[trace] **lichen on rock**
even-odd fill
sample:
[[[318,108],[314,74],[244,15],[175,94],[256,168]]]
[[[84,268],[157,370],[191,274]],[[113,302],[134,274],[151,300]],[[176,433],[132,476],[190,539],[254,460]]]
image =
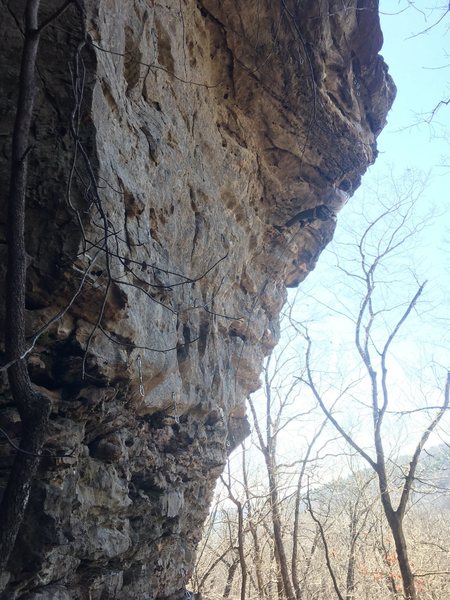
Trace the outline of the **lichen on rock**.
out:
[[[334,0],[218,1],[85,0],[83,17],[72,7],[43,32],[38,61],[38,96],[32,133],[27,214],[28,289],[27,296],[27,329],[30,339],[58,313],[64,313],[37,340],[28,358],[31,379],[52,401],[46,450],[9,566],[2,598],[159,600],[182,598],[215,483],[230,452],[248,435],[244,398],[258,387],[262,361],[279,339],[278,320],[288,286],[298,285],[309,273],[334,232],[336,216],[376,156],[376,141],[396,91],[379,52],[382,43],[377,0],[356,0],[344,9]],[[0,43],[3,71],[0,129],[2,190],[7,188],[11,131],[15,113],[22,36],[12,15],[22,13],[24,2],[15,1],[4,15]],[[5,383],[0,398],[0,426],[16,443],[20,438],[21,424]],[[0,486],[5,487],[15,449],[0,438]],[[43,18],[60,5],[52,0],[42,7]]]

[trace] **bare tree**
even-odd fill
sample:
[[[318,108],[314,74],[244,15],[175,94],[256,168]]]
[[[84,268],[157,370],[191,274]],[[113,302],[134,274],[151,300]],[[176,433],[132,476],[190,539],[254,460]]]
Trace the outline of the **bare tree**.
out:
[[[267,471],[274,542],[274,552],[278,567],[283,588],[283,595],[288,600],[295,600],[295,595],[289,571],[288,560],[282,533],[282,526],[280,510],[280,486],[277,463],[276,444],[282,413],[282,408],[289,400],[289,392],[285,397],[275,418],[272,414],[272,388],[270,383],[268,367],[264,372],[264,378],[266,406],[266,414],[264,436],[258,420],[253,402],[250,398],[249,403],[252,412],[254,425],[258,438],[260,449],[263,455]]]
[[[366,373],[367,386],[359,394],[358,404],[369,408],[372,418],[372,450],[365,450],[357,435],[346,427],[330,405],[330,393],[325,393],[321,388],[312,354],[313,342],[307,329],[302,329],[306,343],[306,375],[299,377],[309,387],[325,415],[348,444],[370,465],[377,477],[381,503],[394,540],[405,596],[409,600],[417,600],[418,596],[410,560],[404,526],[404,521],[422,451],[430,436],[436,429],[449,407],[450,373],[446,374],[442,400],[436,407],[425,406],[418,409],[434,413],[419,436],[408,466],[402,474],[399,494],[394,492],[386,447],[385,420],[391,408],[391,395],[395,394],[395,385],[389,380],[388,367],[392,348],[407,320],[416,309],[425,287],[425,282],[418,283],[415,292],[403,303],[391,298],[386,302],[380,287],[388,297],[387,288],[390,276],[387,263],[418,231],[411,215],[415,201],[408,197],[397,201],[391,206],[385,206],[380,214],[368,223],[356,245],[356,256],[352,259],[359,262],[359,268],[352,270],[345,266],[340,266],[341,273],[359,286],[362,292],[359,308],[354,318],[354,344],[361,364]],[[386,228],[382,234],[372,235],[380,226]],[[352,402],[356,395],[347,393],[347,399]],[[366,393],[370,399],[366,404]]]
[[[252,496],[248,470],[247,451],[245,444],[242,444],[242,473],[246,505],[246,520],[253,544],[253,562],[255,573],[256,588],[258,592],[258,596],[263,600],[267,597],[267,592],[263,576],[263,555],[261,547],[260,535],[258,525],[258,520],[259,510],[255,515],[254,505],[254,499]]]
[[[229,462],[228,464],[228,478],[221,477],[221,481],[228,491],[228,498],[232,501],[236,508],[238,521],[237,526],[237,545],[241,576],[241,583],[240,600],[246,600],[247,573],[247,565],[245,551],[244,510],[243,504],[238,497],[236,497],[232,490],[231,481],[231,475],[229,469]]]
[[[444,516],[426,528],[419,528],[421,502],[429,513],[427,498],[431,493],[442,494],[447,482],[444,470],[434,480],[426,470],[430,451],[423,449],[430,437],[438,434],[446,441],[442,420],[449,407],[449,378],[445,377],[444,390],[419,382],[412,386],[415,395],[399,398],[398,379],[403,373],[396,360],[406,342],[411,320],[419,308],[425,284],[414,279],[409,287],[394,270],[396,264],[404,274],[409,274],[410,257],[402,261],[400,252],[421,232],[422,223],[415,224],[412,214],[415,202],[423,187],[414,178],[396,186],[397,204],[383,207],[382,214],[373,217],[364,210],[359,221],[365,229],[347,263],[339,253],[337,273],[352,283],[351,298],[329,286],[334,298],[328,302],[322,297],[310,300],[315,311],[324,304],[340,316],[338,326],[351,335],[352,355],[334,353],[330,358],[332,368],[327,365],[330,328],[322,326],[322,315],[314,315],[327,344],[313,343],[313,334],[295,320],[295,309],[287,311],[291,322],[306,342],[292,341],[292,330],[286,346],[275,350],[263,372],[263,390],[248,401],[254,428],[253,442],[236,457],[227,483],[232,495],[235,543],[241,513],[241,542],[245,564],[247,600],[266,598],[305,600],[396,598],[443,600],[447,567],[442,560],[448,547],[448,536],[437,534],[445,526]],[[434,554],[425,545],[434,538],[439,541]],[[417,436],[408,459],[407,455],[413,435]],[[306,361],[301,354],[300,345],[306,345]],[[352,327],[341,325],[345,315]],[[358,305],[352,313],[352,300],[357,298]],[[400,279],[400,292],[393,286]],[[303,374],[298,374],[298,364],[302,364]],[[235,582],[233,594],[240,593]],[[320,360],[313,355],[317,347]],[[306,481],[312,482],[308,494]],[[212,554],[219,556],[217,547]]]

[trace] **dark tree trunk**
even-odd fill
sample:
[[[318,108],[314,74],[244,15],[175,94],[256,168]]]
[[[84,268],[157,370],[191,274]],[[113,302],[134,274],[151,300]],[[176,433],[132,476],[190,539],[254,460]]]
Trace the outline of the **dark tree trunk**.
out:
[[[349,556],[347,566],[346,591],[346,600],[354,600],[355,584],[355,545],[352,541],[350,548]]]
[[[418,600],[418,597],[415,586],[414,577],[411,568],[407,551],[407,547],[403,529],[403,522],[397,518],[391,523],[391,529],[394,539],[397,555],[404,591],[405,600]]]
[[[0,574],[5,570],[24,516],[34,475],[38,467],[46,433],[49,411],[49,400],[34,390],[29,377],[25,358],[21,358],[25,352],[25,292],[27,263],[25,245],[25,220],[29,139],[35,96],[35,69],[40,36],[38,25],[38,13],[40,0],[28,0],[25,10],[25,31],[20,73],[19,94],[13,136],[7,223],[8,261],[6,285],[5,344],[7,363],[13,363],[8,370],[8,379],[13,399],[18,409],[22,423],[20,450],[16,456],[0,507]]]
[[[239,558],[236,558],[231,565],[228,570],[227,578],[223,594],[223,598],[225,599],[230,597],[230,595],[234,578],[239,564]]]
[[[243,508],[241,503],[237,501],[238,517],[238,542],[239,560],[241,568],[241,587],[240,600],[245,600],[246,596],[247,574],[247,567],[245,558],[244,543],[244,523]]]
[[[265,458],[267,467],[270,490],[271,510],[275,549],[275,556],[278,564],[279,574],[283,585],[284,595],[287,600],[295,600],[295,596],[291,581],[282,533],[281,517],[279,508],[278,485],[275,473],[276,468],[272,456],[268,454]]]

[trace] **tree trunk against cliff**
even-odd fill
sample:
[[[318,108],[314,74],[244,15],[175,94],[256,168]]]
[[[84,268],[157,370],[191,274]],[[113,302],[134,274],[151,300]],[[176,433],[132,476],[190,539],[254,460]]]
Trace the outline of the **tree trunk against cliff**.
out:
[[[25,329],[25,294],[27,263],[25,244],[25,222],[28,156],[30,151],[29,138],[35,95],[35,68],[40,36],[38,25],[38,13],[40,0],[30,0],[26,3],[24,42],[21,64],[18,102],[12,142],[10,186],[8,200],[7,233],[8,249],[8,262],[6,287],[5,336],[6,362],[13,363],[8,370],[8,378],[13,400],[17,407],[21,418],[22,430],[20,449],[16,456],[0,506],[0,574],[6,567],[27,505],[33,478],[40,461],[40,456],[45,438],[49,411],[49,400],[33,389],[28,373],[26,361],[22,356],[26,350]]]
[[[27,506],[33,479],[40,462],[47,431],[50,403],[49,399],[34,389],[29,376],[26,361],[25,312],[27,261],[25,241],[26,201],[28,181],[28,156],[32,149],[30,142],[30,129],[32,121],[36,89],[35,73],[40,37],[43,29],[64,12],[72,2],[62,3],[59,9],[39,25],[38,18],[40,0],[27,0],[24,11],[24,38],[20,69],[17,107],[12,140],[9,193],[8,194],[7,230],[8,258],[6,280],[5,331],[5,350],[10,390],[21,419],[21,440],[0,505],[0,575],[6,569]]]
[[[401,495],[396,509],[391,495],[383,435],[383,423],[388,409],[390,398],[387,363],[391,347],[400,330],[416,306],[426,284],[419,284],[413,297],[406,301],[402,310],[386,332],[384,341],[377,345],[374,341],[377,337],[377,318],[384,319],[393,307],[376,307],[375,289],[384,284],[377,279],[377,269],[417,232],[417,226],[408,224],[415,199],[400,200],[384,210],[376,219],[369,223],[356,245],[361,272],[350,273],[343,268],[343,273],[361,282],[364,291],[357,315],[352,315],[355,324],[354,339],[356,349],[366,373],[369,388],[373,430],[373,458],[339,422],[326,402],[316,383],[312,356],[312,341],[307,330],[302,329],[306,342],[306,376],[298,377],[308,385],[325,415],[343,438],[370,466],[376,474],[381,504],[395,542],[398,563],[402,577],[405,599],[418,600],[403,527],[404,517],[422,450],[431,434],[436,428],[449,407],[450,372],[447,372],[442,405],[432,407],[437,412],[420,437],[403,480]],[[375,256],[370,245],[370,235],[375,226],[385,221],[391,225],[377,241]]]

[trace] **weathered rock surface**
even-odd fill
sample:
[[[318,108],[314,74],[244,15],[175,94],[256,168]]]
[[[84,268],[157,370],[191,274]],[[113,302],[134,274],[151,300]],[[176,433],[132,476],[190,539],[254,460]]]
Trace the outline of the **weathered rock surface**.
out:
[[[334,217],[376,156],[376,141],[395,91],[379,52],[382,42],[375,0],[339,1],[148,0],[86,0],[83,20],[72,7],[44,32],[38,62],[38,95],[30,159],[27,249],[29,255],[28,330],[31,337],[61,310],[64,314],[37,339],[28,360],[32,379],[52,400],[51,426],[46,452],[10,564],[3,599],[182,599],[215,482],[230,451],[247,435],[244,398],[257,387],[261,363],[278,339],[278,318],[287,286],[297,285],[309,272],[334,232]],[[21,16],[25,2],[13,0],[10,13],[3,12],[1,30],[2,95],[0,100],[1,190],[6,189],[22,39],[13,15]],[[20,421],[4,383],[0,403],[0,425],[15,443],[20,439]],[[0,437],[0,486],[5,484],[15,450]],[[325,205],[330,211],[309,212],[309,219],[295,219],[301,212]],[[42,19],[60,4],[53,0],[43,3]],[[3,222],[0,251],[6,256]]]

